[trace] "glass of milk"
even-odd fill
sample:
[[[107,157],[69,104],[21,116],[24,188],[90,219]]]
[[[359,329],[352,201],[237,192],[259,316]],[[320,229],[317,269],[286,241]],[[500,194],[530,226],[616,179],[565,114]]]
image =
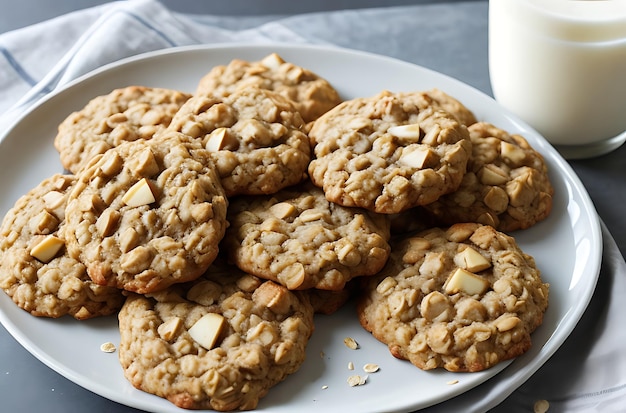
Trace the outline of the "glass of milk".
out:
[[[567,159],[586,158],[602,155],[619,147],[626,139],[626,0],[489,0],[489,65],[491,85],[496,100],[543,135]]]

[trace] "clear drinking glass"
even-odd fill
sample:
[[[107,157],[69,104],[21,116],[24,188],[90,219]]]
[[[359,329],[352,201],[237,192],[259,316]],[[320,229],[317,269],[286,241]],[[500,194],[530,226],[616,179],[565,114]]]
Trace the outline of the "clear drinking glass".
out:
[[[594,157],[614,150],[626,140],[626,0],[489,0],[489,66],[492,89],[496,100],[534,128],[556,147],[563,156],[568,159]]]

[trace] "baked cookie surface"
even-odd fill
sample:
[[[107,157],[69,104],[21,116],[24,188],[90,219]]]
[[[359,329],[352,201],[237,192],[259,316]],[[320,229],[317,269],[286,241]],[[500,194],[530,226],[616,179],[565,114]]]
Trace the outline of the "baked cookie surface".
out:
[[[291,100],[307,123],[316,119],[324,113],[341,102],[340,96],[329,82],[307,69],[285,61],[274,52],[259,61],[252,62],[239,59],[234,59],[227,65],[216,66],[200,80],[196,90],[196,95],[213,95],[225,97],[240,89],[252,86],[274,91]]]
[[[330,201],[346,206],[362,207],[379,213],[390,214],[398,213],[413,207],[433,202],[441,196],[456,189],[461,182],[471,151],[471,144],[466,128],[451,115],[432,106],[423,107],[413,99],[408,99],[386,91],[376,96],[345,101],[322,116],[315,122],[309,134],[314,150],[314,157],[309,166],[309,174],[312,181],[323,190]]]
[[[489,368],[502,361],[519,356],[531,348],[531,333],[542,324],[544,313],[548,305],[549,286],[542,281],[533,258],[520,250],[513,238],[490,227],[477,224],[456,224],[447,229],[433,228],[413,236],[399,239],[392,246],[392,254],[386,267],[376,276],[364,280],[364,293],[358,301],[359,318],[363,327],[388,346],[391,354],[398,358],[407,360],[422,369],[428,370],[442,367],[450,371],[479,371]]]
[[[68,314],[79,320],[112,314],[122,307],[124,298],[118,289],[95,284],[88,276],[84,265],[68,255],[64,243],[63,233],[65,222],[65,210],[68,194],[75,184],[76,178],[72,175],[57,174],[46,179],[19,199],[11,210],[5,215],[0,231],[0,286],[12,299],[21,308],[36,316],[57,318]]]
[[[95,97],[84,108],[69,115],[59,126],[54,142],[55,148],[59,151],[61,162],[64,168],[76,174],[95,156],[126,141],[134,141],[140,139],[150,139],[158,132],[168,126],[174,115],[182,105],[191,95],[179,91],[160,88],[152,88],[141,86],[130,86],[124,88],[116,89],[106,95]]]
[[[468,128],[473,146],[472,155],[468,163],[468,169],[458,189],[454,192],[443,196],[425,207],[442,222],[448,225],[459,222],[477,222],[489,225],[506,232],[527,228],[546,218],[551,213],[553,189],[543,157],[521,136],[516,134],[512,135],[490,123],[478,122]]]
[[[313,308],[304,295],[299,292],[290,292],[283,286],[240,272],[234,267],[225,272],[215,272],[213,265],[206,274],[192,283],[174,286],[149,297],[131,294],[119,314],[121,339],[119,354],[125,377],[137,388],[167,399],[179,407],[190,409],[213,409],[219,411],[250,410],[255,408],[259,400],[276,384],[298,370],[304,360],[306,346],[313,331]],[[208,318],[215,321],[214,327],[196,327],[208,313]]]
[[[232,201],[228,214],[230,226],[225,237],[225,245],[230,259],[241,269],[262,278],[275,281],[292,290],[314,288],[325,290],[342,290],[347,282],[356,276],[373,275],[383,267],[389,254],[389,223],[385,216],[373,214],[366,210],[339,206],[328,201],[321,189],[308,184],[298,190],[291,188],[270,196],[250,198],[239,198]]]
[[[409,92],[401,92],[397,94],[403,99],[413,99],[417,101],[419,105],[430,106],[436,106],[452,115],[462,124],[466,126],[469,126],[477,122],[477,120],[473,112],[457,99],[439,89],[435,88],[427,91]]]
[[[205,96],[199,95],[192,98],[184,105],[174,118],[169,129],[181,132],[200,141],[211,154],[227,196],[242,194],[268,194],[302,181],[305,176],[310,157],[310,146],[308,136],[302,131],[303,123],[301,116],[289,100],[276,93],[254,87],[236,90],[227,97]]]
[[[140,293],[145,293],[164,288],[171,284],[192,280],[200,276],[217,256],[219,242],[225,231],[227,202],[222,188],[205,150],[181,133],[162,134],[158,140],[126,142],[97,157],[79,176],[75,187],[71,193],[66,211],[66,239],[69,254],[84,263],[91,278],[97,283]]]

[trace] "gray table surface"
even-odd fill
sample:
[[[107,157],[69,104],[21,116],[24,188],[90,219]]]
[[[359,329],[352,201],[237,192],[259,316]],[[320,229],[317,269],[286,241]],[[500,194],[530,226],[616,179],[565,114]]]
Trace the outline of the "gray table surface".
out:
[[[94,394],[71,382],[47,367],[19,345],[4,328],[0,326],[0,412],[45,412],[49,413],[84,412],[132,412],[137,410],[123,406]],[[626,171],[626,145],[611,153],[594,159],[569,161],[587,188],[601,218],[607,225],[617,243],[622,254],[626,251],[626,220],[622,214],[626,203],[626,183],[623,176]],[[327,0],[314,2],[255,0],[237,0],[202,2],[187,0],[165,0],[161,2],[174,11],[189,13],[250,16],[264,14],[266,18],[302,13],[361,7],[374,7],[423,3],[436,3],[436,0],[397,0],[393,1],[373,0],[360,1],[340,0]],[[476,31],[472,37],[457,40],[468,43],[462,46],[471,52],[473,64],[451,67],[449,57],[444,53],[438,53],[418,59],[421,65],[449,74],[491,95],[487,64],[487,24],[485,3],[485,15],[483,20],[474,23]],[[26,26],[75,10],[104,3],[100,0],[56,0],[51,2],[44,0],[0,0],[0,33]],[[399,56],[411,61],[412,56]],[[351,46],[348,39],[343,46]],[[456,1],[446,0],[441,2],[452,3]]]

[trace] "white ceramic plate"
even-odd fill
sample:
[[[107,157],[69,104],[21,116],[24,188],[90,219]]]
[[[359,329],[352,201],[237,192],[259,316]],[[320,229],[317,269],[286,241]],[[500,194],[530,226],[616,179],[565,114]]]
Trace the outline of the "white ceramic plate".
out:
[[[361,328],[351,305],[334,315],[317,317],[316,331],[308,347],[306,362],[299,371],[271,390],[257,408],[262,411],[275,412],[347,412],[407,411],[431,406],[468,391],[479,392],[481,382],[503,379],[505,393],[516,389],[552,355],[568,336],[586,308],[595,287],[601,260],[601,241],[599,221],[588,195],[571,169],[546,141],[499,106],[493,99],[458,81],[414,65],[384,57],[342,49],[285,45],[226,45],[174,49],[143,55],[104,67],[80,79],[48,98],[21,118],[0,142],[0,213],[4,214],[18,198],[51,174],[63,171],[52,143],[57,125],[72,111],[80,109],[92,98],[117,88],[133,84],[193,91],[198,80],[215,65],[228,63],[233,58],[257,60],[274,51],[287,60],[308,68],[329,80],[345,98],[374,95],[384,89],[395,91],[424,90],[437,87],[461,100],[482,120],[489,121],[509,131],[522,133],[535,148],[545,156],[556,191],[553,212],[547,220],[529,229],[514,234],[524,250],[534,256],[545,280],[551,284],[550,304],[542,326],[533,334],[533,349],[511,363],[503,363],[487,371],[467,374],[438,371],[424,372],[408,363],[394,359],[383,344],[379,343]],[[20,309],[5,295],[0,294],[0,319],[7,330],[34,356],[70,380],[104,397],[129,406],[155,412],[180,411],[167,401],[134,389],[123,377],[116,355],[100,352],[100,345],[106,341],[120,342],[115,317],[80,322],[67,318],[53,320],[33,317]],[[367,385],[352,388],[346,383],[347,376],[358,373],[364,363],[378,363],[382,370],[370,375]],[[342,342],[347,335],[354,338],[362,345],[358,351],[348,350]],[[354,362],[356,371],[348,371],[348,362]]]

